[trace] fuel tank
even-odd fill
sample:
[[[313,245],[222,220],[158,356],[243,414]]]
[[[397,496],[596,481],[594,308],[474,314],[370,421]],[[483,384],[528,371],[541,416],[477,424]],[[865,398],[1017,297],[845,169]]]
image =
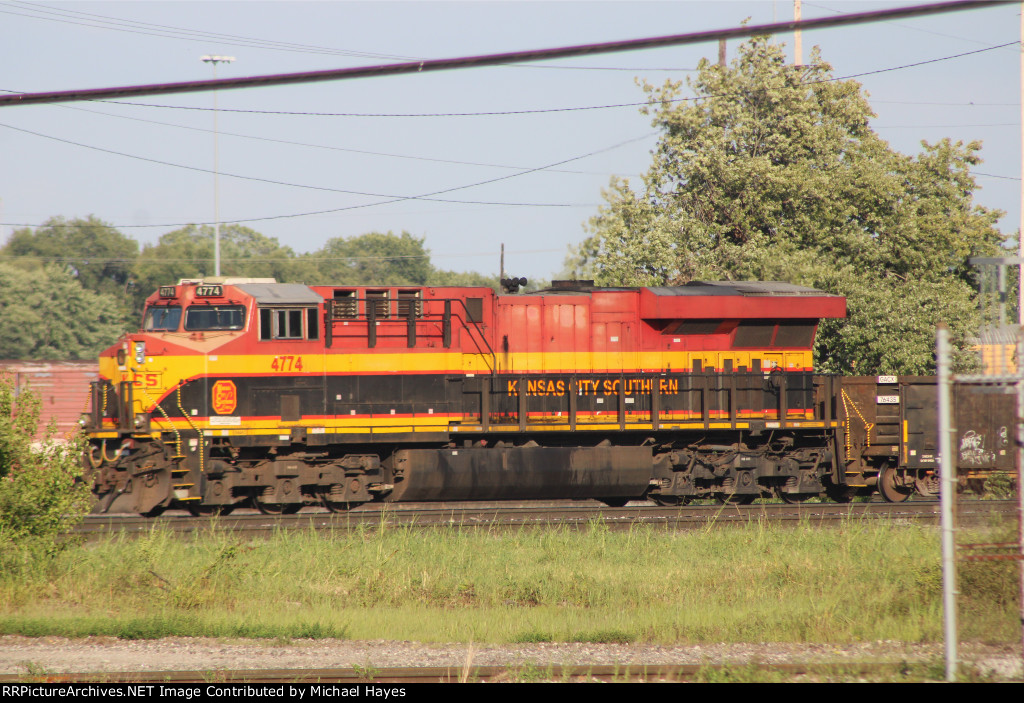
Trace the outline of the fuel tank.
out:
[[[391,501],[519,500],[579,498],[640,497],[646,491],[652,477],[653,461],[651,447],[609,447],[514,447],[492,448],[475,447],[401,450],[394,454],[392,468],[394,486]]]

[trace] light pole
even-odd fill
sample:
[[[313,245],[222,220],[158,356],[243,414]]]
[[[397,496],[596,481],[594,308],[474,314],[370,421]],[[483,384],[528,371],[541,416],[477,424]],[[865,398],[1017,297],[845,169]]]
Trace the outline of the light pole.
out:
[[[220,224],[219,209],[219,182],[218,127],[217,118],[218,114],[217,99],[217,91],[213,90],[214,108],[214,166],[215,222],[214,242],[215,268],[215,276],[219,277],[221,273],[220,264],[220,237],[219,228]],[[214,79],[216,79],[216,64],[221,63],[230,63],[235,61],[235,57],[229,56],[207,55],[200,59],[212,65]]]

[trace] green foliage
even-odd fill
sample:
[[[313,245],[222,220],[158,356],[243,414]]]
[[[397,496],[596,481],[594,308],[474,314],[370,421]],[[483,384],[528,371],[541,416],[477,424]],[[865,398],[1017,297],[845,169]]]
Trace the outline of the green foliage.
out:
[[[562,529],[485,530],[455,527],[424,531],[393,526],[385,515],[379,529],[279,531],[267,539],[245,539],[214,526],[187,539],[159,526],[138,537],[113,536],[58,556],[49,569],[11,572],[0,567],[0,634],[158,636],[169,634],[211,636],[392,638],[423,641],[524,642],[840,642],[886,640],[934,642],[942,637],[941,596],[935,587],[935,566],[940,557],[934,529],[852,518],[826,530],[812,520],[789,526],[764,523],[697,531]],[[986,617],[964,621],[964,637],[1011,642],[1020,635],[1012,606],[1013,582],[1000,580],[985,587]]]
[[[182,278],[201,278],[214,276],[214,227],[191,225],[163,234],[156,244],[145,246],[140,253],[138,243],[92,216],[85,219],[52,218],[39,228],[17,230],[0,252],[0,357],[27,359],[91,359],[125,330],[135,328],[146,299],[160,286],[175,283]],[[356,237],[331,239],[317,252],[300,256],[277,240],[238,224],[221,225],[221,274],[226,277],[273,278],[280,282],[299,282],[309,284],[374,285],[498,286],[497,277],[434,268],[422,237],[373,232]]]
[[[82,446],[80,442],[61,443],[51,440],[35,443],[34,438],[39,422],[39,399],[28,389],[16,390],[10,378],[0,378],[0,571],[7,570],[14,574],[26,567],[36,566],[59,553],[66,545],[65,536],[82,518],[91,504],[88,488],[80,481]]]
[[[670,81],[659,88],[645,84],[654,123],[663,133],[638,193],[624,180],[613,180],[605,195],[607,203],[588,225],[592,234],[567,260],[567,271],[595,274],[600,285],[676,285],[692,280],[783,280],[849,296],[849,319],[822,326],[819,342],[819,367],[837,372],[914,374],[933,371],[934,324],[946,320],[961,348],[976,319],[972,305],[974,280],[968,257],[998,255],[1003,238],[993,225],[1002,214],[973,204],[970,168],[980,163],[978,142],[924,144],[922,153],[913,158],[894,151],[868,127],[873,112],[856,81],[835,81],[817,51],[807,66],[789,66],[781,49],[760,36],[740,46],[738,58],[728,68],[702,61],[697,77],[688,81],[698,99],[677,102],[683,84]],[[961,353],[961,367],[971,362]]]
[[[432,271],[429,253],[424,245],[425,238],[417,238],[406,232],[400,234],[372,232],[356,237],[346,238],[340,237],[332,238],[319,250],[308,257],[318,264],[317,282],[324,284],[363,285],[426,285]]]
[[[986,495],[996,499],[1008,499],[1016,496],[1016,477],[1012,474],[1008,472],[994,472],[985,480],[984,489]]]
[[[569,641],[586,643],[603,644],[630,644],[637,640],[636,634],[622,630],[611,629],[609,630],[601,630],[576,633],[568,637]]]
[[[787,681],[787,674],[772,667],[752,664],[742,664],[711,666],[702,666],[697,672],[694,678],[694,682],[699,683],[781,683]]]
[[[127,325],[127,311],[115,297],[83,288],[72,274],[61,266],[49,265],[36,269],[25,269],[9,263],[0,263],[0,359],[40,359],[61,360],[94,359],[99,352],[118,338]]]
[[[434,269],[429,277],[427,285],[438,286],[467,287],[473,286],[490,287],[497,290],[499,286],[499,275],[486,275],[475,272],[462,272]]]
[[[49,263],[64,265],[83,287],[94,292],[110,295],[119,300],[124,300],[132,268],[138,255],[138,243],[92,215],[85,219],[76,218],[69,221],[61,217],[53,217],[34,230],[27,228],[16,230],[0,252],[0,261],[9,261],[22,269],[39,270]]]
[[[183,278],[198,278],[214,276],[214,228],[207,225],[200,226],[191,225],[162,235],[156,245],[146,246],[138,258],[134,273],[136,310],[140,312],[145,299],[161,285],[173,284]],[[242,225],[229,224],[220,226],[221,275],[236,277],[263,277],[274,278],[280,282],[296,282],[306,280],[314,276],[315,268],[296,256],[292,249],[271,238]]]
[[[436,269],[431,262],[429,250],[425,246],[425,238],[417,238],[405,231],[400,234],[373,232],[350,238],[337,237],[330,239],[321,249],[304,257],[316,265],[316,273],[306,282],[327,285],[417,285],[452,286],[497,286],[497,277],[470,272],[457,272]]]

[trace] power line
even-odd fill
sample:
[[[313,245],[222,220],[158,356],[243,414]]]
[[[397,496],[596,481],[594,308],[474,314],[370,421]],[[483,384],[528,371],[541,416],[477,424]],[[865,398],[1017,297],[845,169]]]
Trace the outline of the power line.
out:
[[[520,172],[473,183],[440,190],[425,195],[405,196],[367,192],[288,182],[246,175],[221,172],[221,176],[276,185],[328,192],[391,199],[384,202],[394,202],[411,199],[463,204],[540,207],[572,207],[572,204],[554,203],[518,203],[498,201],[472,201],[435,198],[431,196],[484,185],[543,170],[548,167],[558,165],[601,153],[628,143],[648,138],[648,134],[600,150],[562,160],[550,165],[527,169]],[[210,169],[165,161],[90,145],[0,123],[1,127],[70,145],[150,163],[204,173],[214,173]]]
[[[414,113],[387,113],[321,112],[220,108],[219,112],[247,114],[325,117],[396,118],[478,117],[483,116],[507,116],[569,112],[648,106],[650,101],[598,105],[497,111]],[[1013,41],[976,50],[848,75],[803,82],[804,85],[843,81],[866,76],[907,69],[965,57],[1020,44]],[[101,100],[95,101],[112,105],[206,112],[214,111],[214,108],[206,107]],[[669,99],[665,103],[678,103],[709,99],[732,98],[734,93]]]
[[[877,129],[945,129],[968,128],[1014,127],[1019,127],[1020,123],[992,123],[988,124],[969,124],[947,125],[872,125]]]
[[[219,33],[117,18],[33,3],[26,3],[15,1],[0,4],[13,5],[19,12],[0,9],[2,13],[34,19],[58,22],[81,26],[189,41],[214,41],[228,45],[288,52],[384,59],[400,61],[421,61],[425,57],[419,57],[342,49]],[[697,69],[674,67],[645,67],[563,66],[534,64],[530,65],[508,65],[512,68],[532,68],[557,70],[642,71],[677,72],[692,72]],[[33,11],[57,16],[53,17],[24,14]],[[108,27],[104,22],[114,25]]]
[[[219,135],[264,142],[374,156],[437,163],[515,170],[526,170],[531,167],[458,160],[382,152],[279,139],[229,132],[220,130]],[[73,110],[100,116],[211,134],[214,130],[198,127],[103,112],[65,105],[56,105],[62,109]],[[587,171],[549,168],[545,172],[590,175],[609,175],[605,172]],[[656,136],[657,132],[651,132],[646,137]]]
[[[892,26],[907,30],[919,32],[947,38],[951,38],[977,44],[986,44],[987,42],[956,35],[952,35],[923,28],[907,25],[888,22],[885,24],[891,24]],[[804,5],[817,8],[829,12],[836,14],[842,14],[842,10],[837,10],[818,4],[804,1]]]
[[[944,106],[967,107],[1012,107],[1019,108],[1021,103],[986,103],[970,101],[971,102],[945,102],[911,101],[883,100],[874,99],[871,103],[876,104],[920,105],[925,106]]]
[[[224,176],[272,184],[348,194],[364,195],[390,199],[375,203],[369,203],[311,212],[265,217],[225,220],[231,223],[252,222],[326,214],[411,200],[420,200],[462,204],[535,207],[589,207],[593,204],[531,203],[519,203],[457,200],[438,198],[432,196],[506,180],[603,153],[651,137],[649,134],[620,142],[616,144],[549,164],[478,182],[436,191],[422,195],[400,196],[378,194],[291,183],[238,174],[222,173]],[[84,144],[0,123],[0,127],[75,146],[152,163],[206,173],[213,173],[208,169],[162,161]],[[185,226],[196,223],[164,223],[149,225],[117,225],[124,228]],[[32,226],[21,224],[3,223],[7,226]]]
[[[402,60],[419,60],[415,57],[341,49],[210,32],[112,17],[33,3],[23,3],[15,2],[0,3],[21,11],[0,10],[4,13],[34,19],[157,37],[190,41],[217,42],[223,44],[280,51],[366,58]],[[49,17],[25,12],[35,12],[56,16]]]
[[[1012,177],[986,173],[974,171],[971,171],[972,175],[999,179],[1006,180],[1011,180],[1020,181],[1022,177]]]
[[[0,97],[0,107],[5,106],[129,97],[143,95],[170,94],[280,85],[441,71],[561,58],[701,43],[721,39],[770,34],[797,29],[806,30],[882,21],[888,19],[935,14],[1006,4],[1007,0],[957,0],[951,2],[875,11],[799,21],[789,21],[769,24],[611,42],[446,59],[437,59],[403,63],[296,73],[134,86],[23,94]]]
[[[41,263],[72,264],[79,266],[117,264],[151,263],[143,260],[141,255],[135,258],[99,258],[83,254],[79,257],[48,257],[36,255],[0,255],[0,262],[9,261],[37,261]],[[443,254],[437,254],[432,252],[422,255],[358,256],[336,257],[317,256],[315,262],[352,261],[395,261],[417,259],[446,258],[466,258],[498,255],[498,251],[466,252]],[[245,263],[300,263],[309,260],[310,252],[290,257],[260,258],[224,258],[224,262]],[[160,263],[189,263],[201,260],[206,261],[207,257],[198,256],[187,258],[160,258]],[[513,250],[505,252],[513,255],[561,252],[562,248],[551,249]]]

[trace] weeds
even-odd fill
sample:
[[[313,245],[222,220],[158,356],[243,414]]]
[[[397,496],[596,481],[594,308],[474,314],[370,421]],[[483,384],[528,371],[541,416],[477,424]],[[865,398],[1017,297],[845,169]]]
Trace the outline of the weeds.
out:
[[[280,640],[333,638],[535,643],[578,642],[602,644],[767,641],[843,642],[870,640],[939,641],[942,633],[938,536],[932,528],[886,525],[852,518],[834,529],[807,523],[785,528],[765,522],[711,531],[671,532],[640,528],[621,533],[593,525],[582,530],[525,528],[509,532],[450,527],[439,530],[359,530],[331,533],[279,533],[264,541],[239,542],[237,536],[212,531],[184,540],[156,527],[136,541],[115,537],[57,555],[39,572],[0,573],[0,634],[89,636],[147,639],[173,635]],[[961,575],[966,636],[995,641],[1013,641],[1016,583],[1010,569],[1004,573],[986,563],[966,566]]]

